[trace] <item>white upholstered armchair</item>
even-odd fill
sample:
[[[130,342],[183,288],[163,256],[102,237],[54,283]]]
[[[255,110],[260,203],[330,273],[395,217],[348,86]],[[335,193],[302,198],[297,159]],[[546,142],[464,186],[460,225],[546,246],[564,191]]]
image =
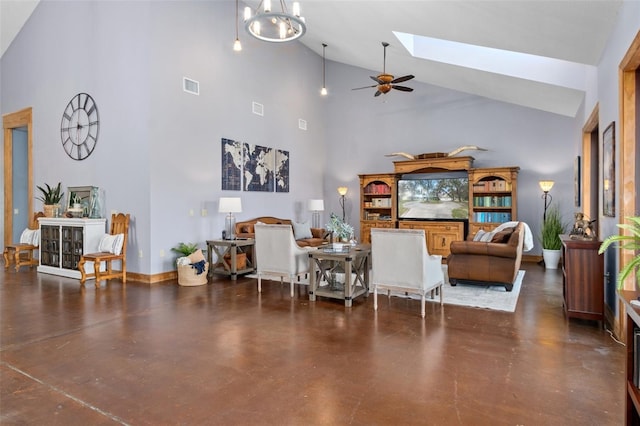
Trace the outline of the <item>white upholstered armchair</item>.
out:
[[[444,276],[441,263],[442,255],[428,255],[424,230],[398,229],[371,229],[372,260],[372,277],[374,297],[374,309],[377,310],[377,297],[378,289],[387,290],[387,294],[390,298],[391,291],[417,294],[421,295],[421,316],[425,318],[425,301],[428,291],[433,298],[433,291],[438,290],[440,298],[440,304],[442,304],[442,286],[444,282]]]
[[[255,249],[257,265],[258,287],[258,292],[261,292],[261,282],[263,274],[268,274],[279,275],[282,283],[285,276],[289,278],[291,297],[294,297],[294,281],[296,277],[308,273],[309,269],[309,259],[308,254],[309,248],[302,248],[297,245],[294,237],[291,225],[256,224],[254,228],[255,232]]]

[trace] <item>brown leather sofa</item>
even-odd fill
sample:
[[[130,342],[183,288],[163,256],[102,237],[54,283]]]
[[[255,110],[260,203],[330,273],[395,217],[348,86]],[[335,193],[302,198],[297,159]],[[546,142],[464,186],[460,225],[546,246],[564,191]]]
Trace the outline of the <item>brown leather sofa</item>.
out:
[[[520,268],[524,242],[524,224],[520,222],[513,228],[508,228],[493,235],[491,242],[473,241],[453,241],[450,246],[451,253],[447,260],[449,281],[453,287],[459,282],[479,283],[483,284],[492,283],[504,284],[506,291],[512,291],[513,283]]]
[[[237,238],[255,238],[254,225],[258,222],[269,224],[280,224],[291,225],[294,231],[294,236],[296,239],[296,243],[301,247],[311,246],[312,247],[316,247],[328,242],[328,240],[324,238],[326,231],[321,228],[310,228],[311,234],[312,234],[311,238],[299,238],[295,234],[296,230],[291,220],[272,217],[259,217],[248,221],[236,222],[235,230]]]

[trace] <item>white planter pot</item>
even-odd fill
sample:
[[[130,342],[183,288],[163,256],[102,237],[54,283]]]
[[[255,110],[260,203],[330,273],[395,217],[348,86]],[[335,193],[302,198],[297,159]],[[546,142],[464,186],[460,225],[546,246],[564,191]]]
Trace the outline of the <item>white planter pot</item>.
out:
[[[543,249],[543,257],[546,269],[557,269],[559,262],[561,254],[561,250],[555,250]]]

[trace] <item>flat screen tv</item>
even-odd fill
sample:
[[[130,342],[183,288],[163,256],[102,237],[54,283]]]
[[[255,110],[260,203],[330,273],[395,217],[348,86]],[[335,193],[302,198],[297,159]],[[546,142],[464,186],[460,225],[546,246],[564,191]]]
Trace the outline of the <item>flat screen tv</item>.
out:
[[[404,175],[398,182],[398,217],[402,220],[468,220],[468,213],[469,189],[468,176],[466,172],[452,172],[448,173]]]

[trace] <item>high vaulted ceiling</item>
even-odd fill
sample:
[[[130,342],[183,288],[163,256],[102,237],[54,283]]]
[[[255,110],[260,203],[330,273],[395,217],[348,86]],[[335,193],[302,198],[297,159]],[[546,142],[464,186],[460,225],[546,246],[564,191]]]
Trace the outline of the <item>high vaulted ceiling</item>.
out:
[[[397,76],[413,73],[417,81],[571,117],[575,116],[583,98],[588,79],[592,77],[612,29],[622,0],[430,0],[424,1],[300,0],[308,31],[300,41],[321,56],[323,43],[327,44],[326,59],[378,72],[382,70],[382,40],[390,43],[387,53],[387,71]],[[36,4],[36,0],[0,0],[2,54]],[[405,35],[401,37],[418,57],[411,54],[395,33],[409,34],[430,38],[425,40]],[[472,52],[469,45],[494,49],[489,51]],[[448,51],[465,51],[462,58],[454,59]],[[544,59],[520,55],[512,60],[509,52],[540,56]],[[246,0],[246,4],[256,7],[260,0]],[[492,66],[509,66],[505,72]],[[543,58],[560,59],[551,63]],[[371,73],[366,71],[363,82]],[[273,0],[275,10],[279,0]]]

